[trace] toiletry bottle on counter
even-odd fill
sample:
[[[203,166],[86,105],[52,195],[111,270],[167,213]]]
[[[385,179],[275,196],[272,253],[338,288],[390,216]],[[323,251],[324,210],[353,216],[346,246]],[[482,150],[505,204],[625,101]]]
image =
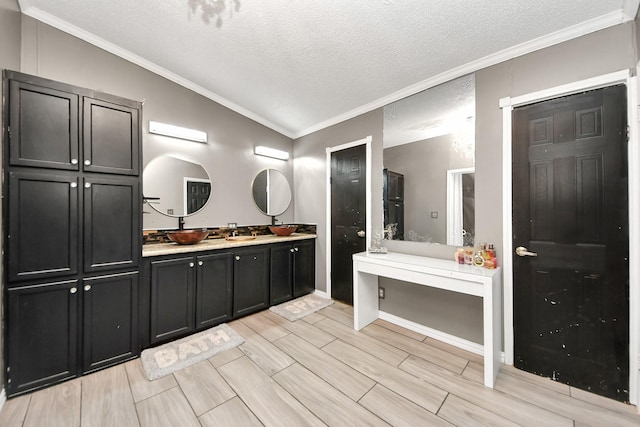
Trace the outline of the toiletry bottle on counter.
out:
[[[464,248],[457,248],[456,252],[454,255],[454,261],[455,261],[459,264],[463,264],[465,263],[464,256]]]

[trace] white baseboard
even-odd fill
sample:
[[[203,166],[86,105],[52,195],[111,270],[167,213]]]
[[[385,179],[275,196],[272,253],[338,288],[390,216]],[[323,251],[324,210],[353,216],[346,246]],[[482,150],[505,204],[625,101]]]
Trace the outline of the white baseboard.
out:
[[[327,298],[327,293],[324,291],[315,290],[314,293],[315,294],[323,298]]]
[[[443,342],[473,353],[484,357],[484,349],[483,345],[437,330],[411,321],[383,311],[379,311],[379,318],[394,324]],[[504,352],[501,352],[500,357],[501,363],[504,363]]]

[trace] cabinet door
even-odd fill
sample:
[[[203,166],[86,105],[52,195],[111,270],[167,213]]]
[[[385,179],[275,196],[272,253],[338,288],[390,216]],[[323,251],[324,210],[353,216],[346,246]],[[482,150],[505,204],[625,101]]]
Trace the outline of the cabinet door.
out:
[[[6,369],[7,373],[6,384],[8,397],[69,378],[75,377],[77,370],[78,296],[76,280],[56,282],[22,288],[10,289],[7,293],[7,353],[8,357]]]
[[[310,240],[299,242],[294,244],[294,263],[293,267],[294,285],[293,297],[295,298],[313,292],[315,289],[315,240]]]
[[[78,161],[79,157],[78,148],[79,129],[78,124],[79,96],[73,93],[48,87],[51,82],[33,77],[29,77],[33,84],[17,80],[9,80],[9,108],[8,112],[9,124],[9,161],[10,165],[72,170],[78,170]]]
[[[8,275],[10,281],[36,279],[76,274],[78,270],[78,179],[77,174],[60,172],[56,173],[37,170],[18,170],[9,173],[8,263]]]
[[[197,266],[196,293],[196,329],[201,329],[214,326],[230,319],[232,314],[232,298],[231,294],[233,282],[233,255],[230,253],[222,253],[199,256],[196,258]]]
[[[122,103],[86,97],[84,99],[83,130],[84,142],[83,167],[85,171],[116,174],[133,175],[139,175],[139,109],[135,107],[135,103],[126,104],[127,100],[122,100]]]
[[[269,247],[256,247],[236,251],[234,255],[234,278],[233,301],[233,312],[235,318],[267,308],[269,303]]]
[[[151,318],[150,323],[152,343],[168,340],[169,338],[178,337],[194,330],[194,296],[195,274],[195,259],[190,257],[151,261]]]
[[[138,313],[138,271],[84,279],[82,288],[84,313],[83,332],[83,372],[85,373],[118,363],[136,356],[139,352],[137,323]]]
[[[271,246],[270,271],[270,305],[275,305],[289,300],[293,298],[293,271],[292,264],[294,249],[293,245],[289,244],[275,245]]]
[[[130,268],[138,266],[141,252],[141,242],[140,222],[141,200],[139,194],[139,179],[135,177],[93,177],[84,176],[84,272],[94,272],[117,268]]]

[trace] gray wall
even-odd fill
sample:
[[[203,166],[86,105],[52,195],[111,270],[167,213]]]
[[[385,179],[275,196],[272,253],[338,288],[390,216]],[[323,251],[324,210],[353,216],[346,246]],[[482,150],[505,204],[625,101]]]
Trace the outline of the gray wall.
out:
[[[377,230],[381,230],[383,221],[382,200],[382,131],[383,121],[382,108],[303,137],[294,142],[294,182],[295,218],[296,222],[317,224],[316,267],[316,288],[322,291],[326,291],[326,257],[327,253],[326,240],[326,149],[372,136],[372,165],[373,170],[372,179],[373,206],[372,213],[373,222]]]
[[[500,264],[504,255],[502,251],[502,112],[498,105],[502,97],[515,96],[607,73],[636,67],[637,61],[635,23],[626,23],[520,57],[476,72],[476,241],[495,243]],[[381,310],[482,344],[482,306],[480,300],[380,278],[380,285],[386,287],[386,299],[379,302]],[[339,142],[345,142],[370,133],[381,126],[381,110],[366,114],[371,120],[353,119],[338,126],[302,138],[294,143],[294,153],[304,155],[304,164],[313,165],[314,180],[323,180],[325,165],[324,147]],[[301,188],[302,175],[307,173],[307,168],[300,168],[295,162],[296,202],[296,217],[300,208],[321,225],[324,220],[324,183],[307,183]],[[427,245],[419,243],[393,241],[385,243],[389,250],[435,257],[452,259],[454,249],[443,245]],[[379,163],[381,144],[374,144],[374,170],[381,171],[383,166]],[[381,212],[382,199],[374,196],[374,212]],[[318,287],[323,289],[323,271],[317,277]],[[319,241],[323,240],[325,233],[324,227],[319,227]],[[315,206],[318,212],[314,216],[307,207]]]
[[[292,140],[183,87],[114,55],[31,18],[22,16],[22,72],[105,92],[144,102],[143,111],[143,165],[160,155],[166,153],[181,153],[201,161],[212,179],[212,200],[202,211],[191,217],[186,218],[185,227],[226,226],[230,221],[241,225],[270,224],[270,218],[260,212],[253,203],[251,188],[253,178],[264,168],[280,169],[293,186],[293,161],[284,161],[253,155],[254,145],[264,145],[292,152]],[[207,144],[148,134],[148,120],[162,122],[207,132],[209,140]],[[152,224],[144,224],[145,228],[178,228],[177,218],[155,217]],[[292,205],[279,219],[285,222],[294,222]]]
[[[21,16],[19,12],[19,8],[16,0],[0,0],[0,69],[19,69],[20,65],[20,40]],[[4,292],[0,292],[0,306],[2,331],[0,338],[0,372],[0,384],[4,384],[4,325],[4,306],[3,302]],[[2,264],[0,266],[0,277],[4,277]],[[2,214],[0,211],[0,228],[2,228]],[[2,239],[0,239],[0,254],[2,250]],[[2,150],[0,150],[0,162],[2,159]],[[4,138],[4,129],[0,138]],[[3,117],[1,122],[4,123]]]

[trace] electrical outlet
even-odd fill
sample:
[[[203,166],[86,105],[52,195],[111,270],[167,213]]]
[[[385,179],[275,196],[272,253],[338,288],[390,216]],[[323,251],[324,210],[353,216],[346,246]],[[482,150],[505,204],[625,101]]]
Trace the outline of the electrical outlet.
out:
[[[384,299],[385,297],[385,288],[381,287],[380,286],[378,290],[379,292],[379,297],[380,299]]]

